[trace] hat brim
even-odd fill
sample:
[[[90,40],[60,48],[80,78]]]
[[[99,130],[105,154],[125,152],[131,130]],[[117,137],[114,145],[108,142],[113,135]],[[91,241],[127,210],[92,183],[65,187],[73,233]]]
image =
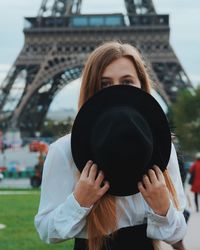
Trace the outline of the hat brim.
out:
[[[150,169],[153,165],[157,165],[163,171],[166,169],[169,159],[171,151],[171,134],[167,118],[163,110],[160,105],[153,96],[138,88],[132,86],[122,85],[115,85],[101,90],[91,97],[80,109],[74,121],[71,134],[71,144],[72,156],[76,165],[81,173],[88,160],[93,160],[92,157],[89,140],[93,126],[99,115],[107,109],[113,107],[119,107],[123,105],[136,109],[146,120],[152,132],[153,138],[153,152],[151,161],[148,166]],[[136,181],[133,176],[133,182],[130,178],[130,174],[127,170],[122,174],[120,183],[116,183],[113,176],[113,186],[112,184],[112,180],[110,180],[110,187],[108,193],[119,196],[125,196],[134,194],[138,192],[137,186],[138,178]],[[138,165],[138,172],[141,176],[144,174],[144,170],[140,169]],[[105,169],[103,169],[104,173]]]

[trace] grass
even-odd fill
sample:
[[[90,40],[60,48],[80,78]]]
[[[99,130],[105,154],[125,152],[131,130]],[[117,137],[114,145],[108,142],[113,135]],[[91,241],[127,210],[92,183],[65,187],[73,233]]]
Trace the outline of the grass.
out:
[[[37,213],[40,191],[33,190],[35,194],[31,194],[31,189],[30,194],[24,195],[0,195],[0,224],[5,224],[6,228],[0,231],[0,249],[3,250],[53,250],[73,250],[73,240],[66,241],[58,244],[53,244],[49,245],[41,241],[35,228],[33,223],[35,214]],[[4,191],[2,188],[0,191]],[[16,189],[12,191],[17,191]]]

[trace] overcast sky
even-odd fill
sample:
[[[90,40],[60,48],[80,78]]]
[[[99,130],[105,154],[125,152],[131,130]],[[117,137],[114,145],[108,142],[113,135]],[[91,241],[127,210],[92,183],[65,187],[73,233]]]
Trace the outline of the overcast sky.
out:
[[[170,14],[170,27],[171,31],[170,36],[170,42],[176,53],[183,67],[195,86],[200,82],[200,34],[199,30],[200,24],[200,0],[153,0],[158,14]],[[43,0],[5,0],[7,1],[0,0],[0,81],[1,81],[16,58],[22,47],[24,42],[23,30],[24,22],[24,17],[31,16],[36,16],[42,1]],[[82,12],[87,13],[97,13],[101,11],[103,13],[121,12],[125,13],[125,10],[123,0],[111,0],[107,1],[101,0],[102,1],[94,0],[83,0],[83,5]],[[78,83],[70,87],[67,91],[63,91],[59,96],[64,96],[69,95],[68,100],[67,107],[74,107],[78,93],[77,89],[78,87]],[[61,102],[61,97],[55,98],[54,105],[59,106],[64,106]],[[74,98],[70,100],[70,96]]]

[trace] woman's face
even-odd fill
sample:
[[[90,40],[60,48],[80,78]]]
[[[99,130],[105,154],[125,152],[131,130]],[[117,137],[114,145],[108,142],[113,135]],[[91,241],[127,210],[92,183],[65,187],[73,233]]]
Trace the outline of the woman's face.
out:
[[[102,88],[108,87],[112,85],[120,85],[118,84],[131,85],[140,88],[141,88],[141,84],[138,77],[135,66],[134,65],[131,60],[125,57],[123,57],[114,61],[106,67],[104,71],[103,72],[101,79],[101,84]]]

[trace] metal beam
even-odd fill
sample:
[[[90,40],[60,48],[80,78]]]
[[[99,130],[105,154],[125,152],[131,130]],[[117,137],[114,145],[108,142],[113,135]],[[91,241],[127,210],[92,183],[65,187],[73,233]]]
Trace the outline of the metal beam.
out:
[[[43,0],[40,8],[38,13],[38,17],[48,17],[52,16],[53,17],[64,16],[68,16],[74,14],[80,14],[82,0]]]
[[[156,13],[154,5],[152,0],[124,0],[126,9],[128,15],[133,15],[133,14],[137,15],[148,14],[154,14]]]

